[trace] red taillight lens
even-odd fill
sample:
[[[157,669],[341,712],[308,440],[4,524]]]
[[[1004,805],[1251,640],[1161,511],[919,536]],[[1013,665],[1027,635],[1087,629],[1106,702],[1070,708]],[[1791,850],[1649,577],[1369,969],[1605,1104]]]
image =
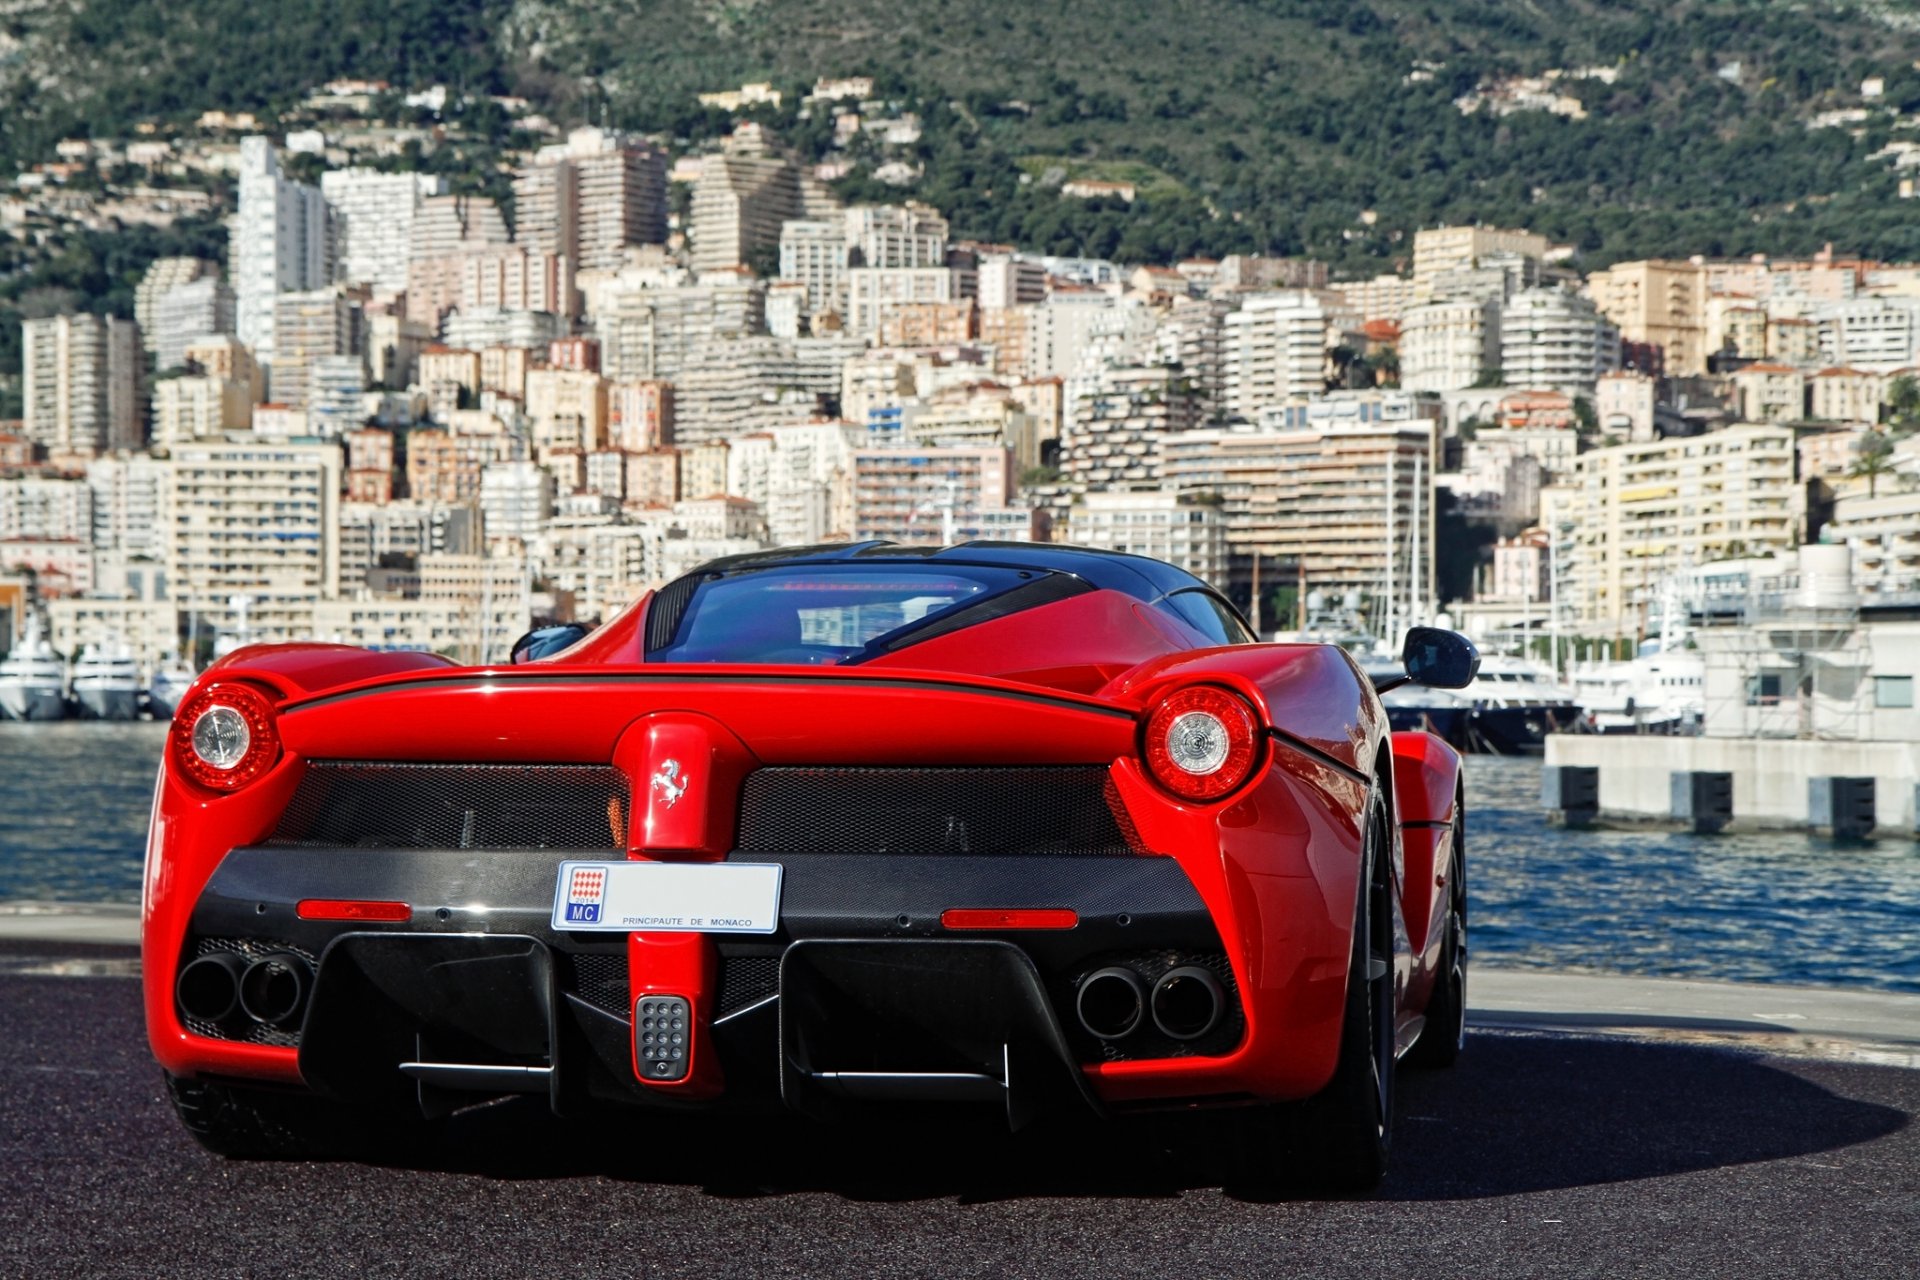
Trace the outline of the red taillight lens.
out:
[[[302,899],[296,904],[296,917],[303,920],[336,921],[407,922],[411,920],[413,910],[406,902],[349,900]]]
[[[1165,788],[1184,799],[1211,801],[1232,792],[1247,779],[1257,760],[1259,742],[1254,714],[1242,699],[1220,688],[1195,685],[1172,694],[1151,713],[1145,732],[1145,756],[1150,773]]]
[[[943,911],[941,919],[943,927],[949,930],[1062,930],[1075,928],[1079,919],[1074,909],[1032,908],[997,909],[953,908]]]
[[[281,751],[272,705],[259,691],[242,684],[215,684],[195,695],[176,711],[170,736],[173,761],[185,775],[198,784],[219,791],[235,791],[263,775],[279,758]]]

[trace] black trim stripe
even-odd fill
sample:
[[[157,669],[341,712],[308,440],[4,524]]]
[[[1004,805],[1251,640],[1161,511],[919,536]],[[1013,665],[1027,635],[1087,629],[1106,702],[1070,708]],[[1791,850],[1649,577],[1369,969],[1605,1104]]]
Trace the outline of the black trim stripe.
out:
[[[806,685],[822,688],[837,684],[864,691],[876,689],[950,692],[1031,703],[1130,721],[1138,719],[1133,712],[1107,705],[1035,692],[981,687],[963,683],[921,679],[785,675],[691,674],[514,672],[491,676],[425,677],[336,693],[325,693],[287,703],[280,711],[285,714],[394,691],[427,688],[456,689],[519,684],[572,687],[617,684],[695,684]]]
[[[1369,785],[1373,780],[1370,774],[1344,762],[1332,755],[1278,728],[1270,728],[1267,732],[1278,743],[1306,756],[1356,782]]]

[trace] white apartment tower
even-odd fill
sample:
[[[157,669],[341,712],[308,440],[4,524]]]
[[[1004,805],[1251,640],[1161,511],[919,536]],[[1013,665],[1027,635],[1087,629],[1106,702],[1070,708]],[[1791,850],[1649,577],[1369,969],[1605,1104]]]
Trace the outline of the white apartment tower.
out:
[[[157,308],[159,300],[173,289],[205,278],[220,276],[219,264],[202,259],[187,257],[165,257],[154,260],[135,289],[134,318],[140,329],[145,350],[150,358],[156,356],[158,339]],[[155,361],[150,367],[164,370],[168,365]]]
[[[1594,396],[1600,376],[1620,366],[1620,332],[1603,317],[1590,299],[1559,288],[1539,288],[1516,293],[1501,310],[1500,330],[1502,378],[1508,387],[1562,391],[1570,395]]]
[[[236,297],[236,323],[239,338],[258,352],[271,353],[273,339],[273,304],[277,294],[319,289],[331,283],[334,263],[333,240],[327,203],[319,189],[285,178],[268,138],[253,136],[242,139],[239,184],[239,209],[230,238],[230,273]]]
[[[1406,390],[1447,392],[1469,388],[1498,371],[1501,356],[1499,303],[1491,299],[1483,301],[1433,302],[1410,307],[1403,313],[1399,348],[1401,385]]]
[[[139,395],[141,360],[137,324],[117,317],[77,314],[23,321],[23,368],[24,432],[27,437],[53,451],[133,449],[142,446]]]
[[[150,322],[154,327],[150,333],[143,323],[142,330],[156,372],[184,367],[188,347],[201,339],[233,332],[235,318],[233,294],[224,281],[210,274],[166,291],[154,303]]]
[[[346,282],[370,285],[376,296],[390,296],[406,289],[412,225],[424,199],[443,194],[446,180],[436,175],[409,173],[388,174],[359,167],[323,173],[320,186],[338,227],[339,277]]]
[[[1240,309],[1225,317],[1222,343],[1226,408],[1229,414],[1252,420],[1267,406],[1323,394],[1326,388],[1326,360],[1330,315],[1317,296],[1304,290],[1251,295]]]

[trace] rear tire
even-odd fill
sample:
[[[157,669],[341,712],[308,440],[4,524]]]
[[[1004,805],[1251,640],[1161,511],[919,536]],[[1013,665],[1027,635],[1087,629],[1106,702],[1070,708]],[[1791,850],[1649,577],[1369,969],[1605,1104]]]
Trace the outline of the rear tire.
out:
[[[1280,1186],[1350,1193],[1371,1191],[1383,1178],[1390,1149],[1395,1083],[1395,1026],[1392,891],[1385,807],[1376,789],[1368,801],[1343,1023],[1334,1077],[1322,1091],[1302,1104],[1261,1108],[1255,1115],[1236,1120],[1237,1174],[1242,1183],[1257,1188]]]
[[[239,1159],[304,1159],[365,1156],[392,1150],[416,1134],[423,1123],[417,1116],[383,1114],[377,1118],[328,1098],[244,1087],[166,1074],[167,1092],[184,1127],[204,1149],[220,1156]]]

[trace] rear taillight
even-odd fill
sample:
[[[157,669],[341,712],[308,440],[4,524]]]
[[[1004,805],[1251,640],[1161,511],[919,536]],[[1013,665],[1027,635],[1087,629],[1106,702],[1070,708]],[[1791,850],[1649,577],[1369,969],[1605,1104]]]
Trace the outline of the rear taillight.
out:
[[[1184,799],[1206,801],[1217,799],[1237,789],[1251,773],[1260,755],[1256,719],[1244,700],[1218,687],[1193,685],[1169,696],[1150,714],[1145,731],[1145,756],[1150,773],[1162,786]]]
[[[186,776],[202,786],[221,791],[234,791],[262,776],[279,758],[281,751],[272,704],[257,690],[241,684],[215,684],[191,697],[175,714],[170,739],[172,759]]]

